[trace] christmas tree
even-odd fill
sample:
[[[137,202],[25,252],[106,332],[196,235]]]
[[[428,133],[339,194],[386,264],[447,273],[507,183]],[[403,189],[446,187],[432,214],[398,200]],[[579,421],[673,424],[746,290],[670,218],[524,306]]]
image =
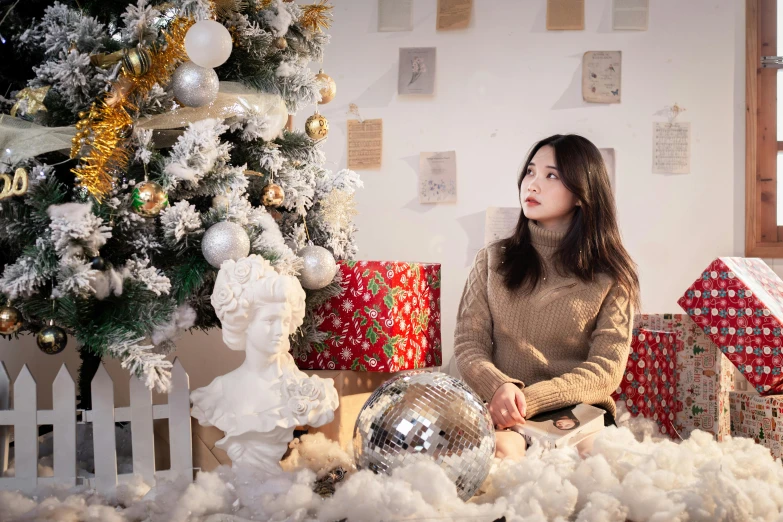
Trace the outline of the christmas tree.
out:
[[[334,260],[354,257],[353,193],[362,183],[352,170],[328,171],[318,142],[326,136],[329,123],[317,113],[317,104],[328,102],[336,91],[332,79],[309,68],[312,62],[322,62],[332,8],[322,0],[309,6],[275,0],[177,0],[161,3],[96,1],[42,3],[35,1],[14,3],[2,10],[0,80],[0,154],[0,334],[34,333],[42,350],[61,351],[69,338],[82,357],[79,388],[83,407],[89,406],[89,382],[102,357],[118,358],[129,371],[160,391],[169,389],[169,355],[182,331],[220,326],[209,301],[220,262],[253,253],[267,258],[280,273],[298,275],[307,291],[308,315],[291,342],[295,352],[321,340],[312,309],[341,290]],[[291,116],[314,104],[316,109],[304,132],[291,129]]]

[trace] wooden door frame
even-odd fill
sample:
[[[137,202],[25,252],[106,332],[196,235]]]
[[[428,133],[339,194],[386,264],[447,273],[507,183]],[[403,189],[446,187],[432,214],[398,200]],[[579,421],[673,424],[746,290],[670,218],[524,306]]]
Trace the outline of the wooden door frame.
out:
[[[776,94],[778,69],[761,67],[761,56],[773,56],[777,54],[776,0],[746,0],[746,198],[745,257],[783,258],[783,227],[777,225],[777,156],[779,151],[783,151],[783,143],[777,141],[777,105]]]

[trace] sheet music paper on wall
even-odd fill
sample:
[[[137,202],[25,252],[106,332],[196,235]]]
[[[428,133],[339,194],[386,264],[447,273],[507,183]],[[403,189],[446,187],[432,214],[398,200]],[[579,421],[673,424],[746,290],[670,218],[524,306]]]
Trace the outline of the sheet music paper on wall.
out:
[[[649,0],[613,0],[613,30],[636,30],[645,31],[648,29],[649,15]]]
[[[496,241],[507,238],[513,235],[520,215],[521,207],[488,207],[485,216],[485,232],[484,245],[486,246]]]
[[[614,193],[615,187],[615,149],[611,148],[600,148],[599,150],[606,166],[607,172],[612,190]]]
[[[437,7],[437,13],[436,30],[445,30],[460,29],[468,27],[472,10],[473,0],[438,0]]]
[[[690,168],[691,128],[689,122],[675,123],[653,122],[653,173],[689,174]]]
[[[584,0],[547,0],[546,19],[546,30],[584,30],[585,8]]]
[[[621,99],[621,51],[587,51],[583,57],[582,82],[582,93],[584,101],[592,103],[620,103]]]
[[[371,119],[362,121],[354,120],[347,120],[348,130],[347,137],[348,151],[348,168],[352,170],[376,170],[381,168],[382,158],[382,119]]]
[[[444,152],[421,152],[419,167],[419,203],[445,203],[457,201],[456,173],[456,151],[446,151]]]
[[[413,27],[413,7],[412,0],[379,0],[378,5],[378,32],[412,31]]]

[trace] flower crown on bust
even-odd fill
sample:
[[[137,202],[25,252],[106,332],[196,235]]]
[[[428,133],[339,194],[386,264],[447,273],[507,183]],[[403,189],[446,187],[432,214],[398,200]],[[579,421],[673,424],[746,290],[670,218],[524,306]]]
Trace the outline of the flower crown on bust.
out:
[[[300,425],[320,426],[333,420],[334,411],[340,403],[332,378],[322,378],[316,375],[308,376],[300,371],[283,378],[280,384],[280,391],[285,404],[284,410],[286,427],[294,427]]]
[[[217,316],[222,323],[228,315],[233,320],[243,315],[248,323],[251,319],[251,314],[246,314],[254,305],[264,303],[291,303],[294,319],[292,326],[294,330],[301,325],[304,314],[305,294],[297,279],[293,276],[281,275],[274,269],[268,260],[259,255],[253,254],[237,261],[227,260],[221,266],[214,287],[211,302]]]

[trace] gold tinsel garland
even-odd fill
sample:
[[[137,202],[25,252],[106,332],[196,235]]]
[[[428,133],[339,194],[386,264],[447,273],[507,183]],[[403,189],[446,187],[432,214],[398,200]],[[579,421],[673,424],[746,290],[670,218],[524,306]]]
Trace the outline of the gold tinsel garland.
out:
[[[210,0],[209,2],[213,13],[219,18],[227,18],[248,8],[248,4],[246,0]]]
[[[333,6],[327,4],[328,0],[319,0],[318,3],[300,6],[303,13],[299,20],[300,24],[312,32],[321,31],[330,27],[331,19],[331,12]]]
[[[187,56],[184,46],[185,33],[195,21],[185,18],[177,18],[172,23],[165,37],[166,43],[163,48],[156,48],[151,51],[151,64],[149,69],[144,75],[134,76],[123,69],[119,75],[118,84],[123,83],[128,86],[123,96],[109,95],[114,103],[109,104],[105,98],[94,102],[88,113],[80,113],[81,120],[75,125],[80,131],[75,138],[71,153],[71,158],[77,157],[83,146],[88,148],[88,153],[80,158],[80,164],[72,170],[82,187],[86,188],[96,200],[101,201],[102,197],[111,190],[115,171],[124,171],[127,166],[131,153],[126,140],[129,136],[128,130],[132,128],[133,120],[131,113],[137,109],[131,100],[131,94],[147,94],[154,84],[165,85],[179,62],[186,60]]]

